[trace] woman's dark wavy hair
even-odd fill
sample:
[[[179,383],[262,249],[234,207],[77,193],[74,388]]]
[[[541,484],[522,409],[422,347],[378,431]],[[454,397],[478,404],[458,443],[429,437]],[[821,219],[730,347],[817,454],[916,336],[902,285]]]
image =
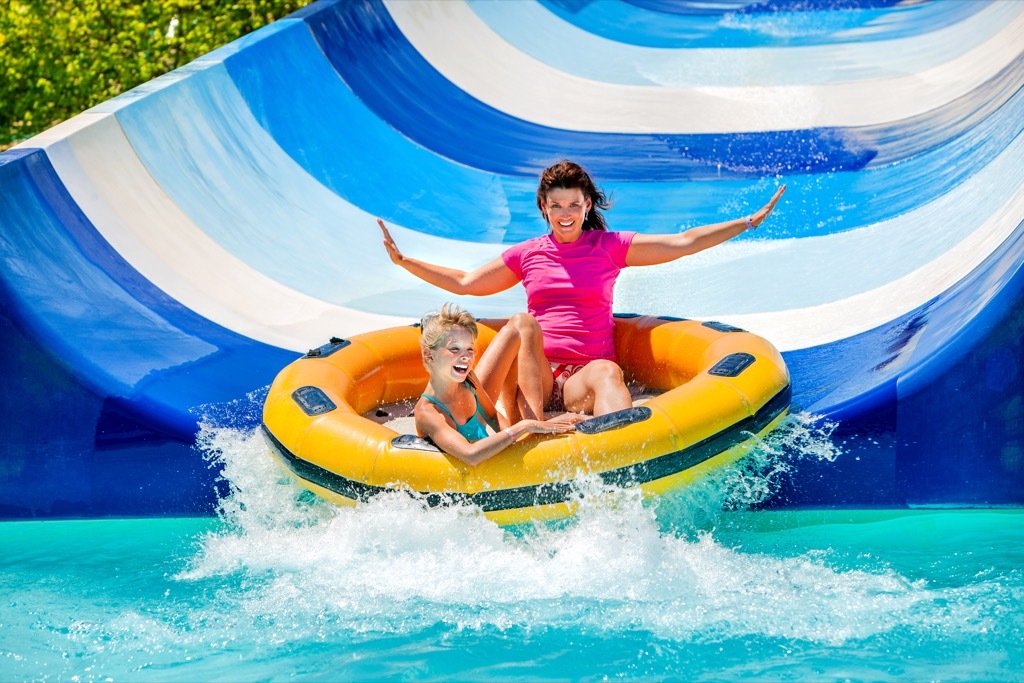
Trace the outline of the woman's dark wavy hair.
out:
[[[547,194],[553,189],[580,189],[586,198],[590,199],[592,206],[582,226],[582,230],[608,230],[602,211],[611,208],[611,203],[603,192],[595,184],[587,172],[580,166],[574,162],[567,160],[563,160],[545,169],[541,175],[536,197],[537,205],[543,216]]]

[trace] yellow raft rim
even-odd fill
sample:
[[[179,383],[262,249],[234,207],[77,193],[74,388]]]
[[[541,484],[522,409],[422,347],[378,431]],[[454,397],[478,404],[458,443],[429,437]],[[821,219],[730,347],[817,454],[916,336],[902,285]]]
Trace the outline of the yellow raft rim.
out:
[[[615,341],[619,361],[629,381],[659,394],[639,406],[579,423],[574,433],[524,438],[480,465],[470,466],[440,451],[430,441],[397,431],[366,416],[386,406],[412,400],[423,391],[428,378],[420,356],[418,323],[332,340],[283,368],[272,384],[264,405],[262,430],[271,451],[301,486],[337,504],[354,505],[386,491],[404,491],[419,496],[430,506],[464,504],[476,506],[501,526],[572,516],[580,497],[574,480],[597,477],[602,484],[660,494],[682,486],[745,455],[786,416],[791,400],[790,377],[780,353],[765,339],[727,324],[651,316],[615,315]],[[486,347],[505,320],[479,323],[478,351]]]

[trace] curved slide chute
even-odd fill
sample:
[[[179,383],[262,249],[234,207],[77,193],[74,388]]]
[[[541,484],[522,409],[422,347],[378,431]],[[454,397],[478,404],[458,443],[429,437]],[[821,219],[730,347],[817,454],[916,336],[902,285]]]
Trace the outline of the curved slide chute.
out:
[[[835,420],[844,455],[832,463],[802,463],[777,505],[987,505],[1024,503],[1024,384],[1021,380],[1024,272],[1024,3],[1000,1],[794,3],[543,0],[322,0],[186,66],[91,109],[0,155],[0,328],[5,386],[0,405],[7,432],[0,446],[0,516],[199,514],[213,509],[216,475],[192,446],[200,419],[244,427],[256,425],[261,394],[281,366],[327,339],[410,322],[451,297],[390,265],[374,221],[381,215],[408,254],[468,269],[496,257],[507,245],[543,232],[534,201],[537,174],[553,161],[570,157],[587,167],[616,201],[608,217],[614,228],[663,233],[746,214],[786,183],[786,197],[765,228],[678,263],[624,271],[616,295],[618,311],[722,320],[765,336],[783,351],[793,376],[794,407]],[[456,299],[479,316],[506,315],[526,306],[517,288],[493,297]]]

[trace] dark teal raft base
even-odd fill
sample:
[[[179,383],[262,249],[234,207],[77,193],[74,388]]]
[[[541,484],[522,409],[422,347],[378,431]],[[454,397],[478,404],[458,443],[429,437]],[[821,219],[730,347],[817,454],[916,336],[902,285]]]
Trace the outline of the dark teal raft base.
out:
[[[760,433],[790,406],[791,387],[787,386],[753,415],[725,430],[685,449],[660,456],[649,461],[628,467],[596,473],[603,484],[624,488],[638,486],[683,472],[720,454]],[[579,490],[573,481],[547,483],[535,486],[485,491],[469,494],[454,492],[412,492],[432,507],[454,505],[473,505],[486,512],[520,509],[568,502],[579,498]],[[365,502],[374,496],[394,490],[353,480],[304,460],[281,443],[266,426],[261,425],[264,438],[279,460],[297,477],[354,501]],[[607,422],[614,414],[579,423],[585,432],[588,422]],[[417,438],[429,450],[438,451],[430,443]],[[638,410],[634,408],[619,412],[628,413]]]

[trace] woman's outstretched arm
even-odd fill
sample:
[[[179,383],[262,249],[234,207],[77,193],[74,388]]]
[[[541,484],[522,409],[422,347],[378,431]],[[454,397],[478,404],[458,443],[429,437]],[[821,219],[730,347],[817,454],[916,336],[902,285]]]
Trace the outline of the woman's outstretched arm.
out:
[[[413,275],[435,286],[457,295],[473,295],[482,296],[494,294],[508,289],[517,283],[519,278],[498,258],[470,272],[429,263],[404,256],[398,248],[382,219],[378,219],[378,224],[383,233],[383,243],[393,263],[400,266]]]
[[[627,266],[655,265],[675,260],[684,256],[691,255],[720,244],[740,234],[748,229],[757,227],[767,218],[786,189],[784,184],[776,192],[768,203],[750,216],[731,221],[697,227],[676,234],[658,235],[647,235],[637,234],[632,241],[626,257]]]

